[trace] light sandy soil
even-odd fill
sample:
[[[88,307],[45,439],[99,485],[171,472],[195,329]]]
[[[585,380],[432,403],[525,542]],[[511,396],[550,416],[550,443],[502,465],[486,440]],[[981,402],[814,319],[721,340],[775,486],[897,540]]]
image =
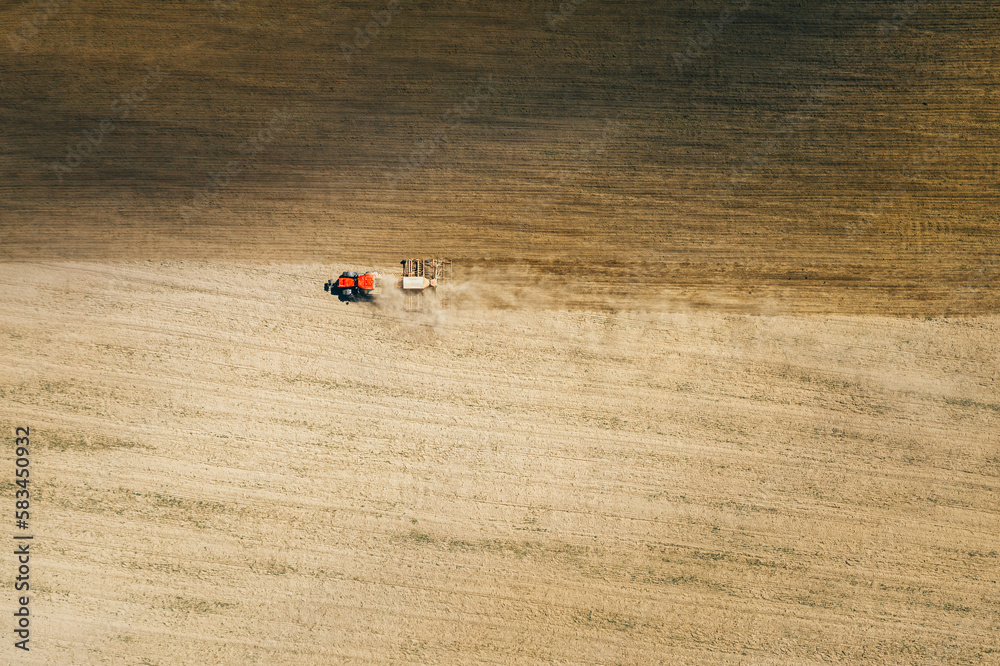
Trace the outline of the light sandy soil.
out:
[[[413,318],[387,307],[342,306],[319,289],[329,270],[317,264],[252,267],[207,263],[40,263],[0,266],[0,384],[7,438],[16,424],[31,426],[35,534],[32,662],[37,663],[586,663],[997,663],[1000,638],[1000,481],[997,318],[912,318],[738,315],[689,311],[654,302],[624,312],[569,310],[507,302],[483,285],[467,284],[462,308]]]

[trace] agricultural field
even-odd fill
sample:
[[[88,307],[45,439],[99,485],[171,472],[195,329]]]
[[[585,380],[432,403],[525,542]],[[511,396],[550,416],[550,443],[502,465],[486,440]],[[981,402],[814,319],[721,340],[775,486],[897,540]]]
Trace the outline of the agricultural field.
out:
[[[485,286],[464,284],[461,308],[413,316],[393,306],[342,305],[319,289],[322,265],[237,266],[183,262],[6,265],[0,273],[4,418],[32,427],[37,511],[37,652],[40,662],[255,663],[497,663],[550,661],[581,663],[986,663],[996,659],[1000,528],[996,318],[920,319],[722,314],[709,312],[559,310],[504,303]]]
[[[517,0],[181,1],[31,0],[0,4],[0,193],[0,426],[12,448],[17,427],[31,427],[31,651],[2,645],[0,663],[186,663],[981,664],[1000,662],[1000,288],[1000,161],[1000,43],[996,6],[983,0],[878,2]],[[338,303],[321,286],[344,270],[398,271],[402,257],[453,259],[452,307],[409,314],[392,292],[375,305]],[[16,501],[14,450],[0,459],[0,503]],[[14,561],[2,560],[5,614],[17,606]]]
[[[61,3],[9,50],[0,86],[3,163],[0,259],[128,260],[161,258],[285,263],[398,261],[399,254],[448,256],[468,264],[530,262],[542,272],[592,274],[609,269],[629,277],[629,291],[653,296],[681,284],[695,303],[740,300],[763,293],[780,298],[783,311],[916,316],[997,312],[1000,62],[996,6],[984,0],[941,3],[911,0],[895,5],[872,2],[680,2],[573,0],[563,12],[555,1],[413,0],[284,3],[232,0],[160,4],[84,0]],[[13,24],[31,18],[31,3],[19,1],[0,10]],[[366,27],[375,14],[387,25]]]

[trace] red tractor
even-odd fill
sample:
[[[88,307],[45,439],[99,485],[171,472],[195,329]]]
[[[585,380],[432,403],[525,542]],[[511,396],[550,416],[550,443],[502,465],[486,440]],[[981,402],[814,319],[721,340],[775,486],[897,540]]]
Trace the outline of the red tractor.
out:
[[[433,295],[433,304],[437,307],[448,307],[447,293],[439,293],[440,288],[452,281],[452,261],[445,259],[407,259],[401,261],[402,276],[394,283],[404,297],[403,304],[406,311],[419,311],[424,309],[426,297]],[[340,301],[347,303],[358,301],[373,301],[383,292],[383,274],[373,271],[362,274],[346,271],[339,278],[325,282],[324,290],[338,297]]]
[[[359,301],[371,301],[382,292],[382,274],[374,271],[360,274],[348,271],[335,280],[330,280],[325,283],[324,290],[332,295],[336,295],[341,302],[348,303]]]

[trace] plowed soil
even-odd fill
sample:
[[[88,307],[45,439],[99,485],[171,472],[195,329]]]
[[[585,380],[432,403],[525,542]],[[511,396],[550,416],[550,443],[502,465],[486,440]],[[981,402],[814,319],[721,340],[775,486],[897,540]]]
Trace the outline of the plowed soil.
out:
[[[389,2],[161,2],[75,0],[61,5],[16,52],[7,49],[0,85],[3,165],[0,257],[11,259],[127,260],[163,258],[255,262],[391,263],[401,256],[444,255],[467,264],[522,263],[602,283],[614,275],[626,278],[619,290],[654,297],[681,284],[693,304],[765,294],[779,298],[786,313],[939,315],[997,313],[998,179],[1000,84],[996,6],[984,0],[938,3],[675,2],[578,0],[563,14],[556,1],[400,0],[390,21],[348,60],[343,50]],[[0,10],[13,27],[35,15],[32,2],[15,2]]]

